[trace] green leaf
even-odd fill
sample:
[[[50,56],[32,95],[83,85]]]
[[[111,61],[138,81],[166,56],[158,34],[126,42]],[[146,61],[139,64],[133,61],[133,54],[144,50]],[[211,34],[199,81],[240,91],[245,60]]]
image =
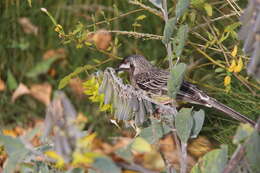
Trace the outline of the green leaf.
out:
[[[78,67],[74,70],[75,71],[66,76],[62,79],[60,81],[58,87],[58,89],[62,89],[63,88],[69,83],[70,79],[74,78],[75,77],[80,73],[82,72],[93,68],[93,66],[89,65],[84,65],[86,66]]]
[[[136,20],[142,20],[146,18],[146,15],[141,15],[137,17]]]
[[[220,148],[222,149],[217,149],[209,152],[205,155],[203,157],[200,162],[199,162],[192,168],[191,173],[221,173],[225,167],[226,164],[228,160],[228,150],[226,145],[225,145]]]
[[[149,0],[152,4],[158,8],[162,8],[162,0]]]
[[[100,158],[96,158],[95,162],[91,165],[96,169],[97,169],[97,172],[102,173],[121,173],[121,169],[118,167],[116,165],[109,157],[98,157]],[[88,171],[91,173],[94,171],[91,169]]]
[[[190,1],[191,0],[178,0],[176,7],[176,17],[177,19],[181,17],[187,9],[189,5]]]
[[[174,30],[176,26],[175,27],[176,23],[176,18],[174,17],[170,19],[169,19],[166,24],[164,30],[163,38],[162,42],[165,44],[169,43]]]
[[[84,173],[85,172],[83,168],[74,168],[72,169],[65,172],[67,173]],[[44,172],[43,171],[43,173],[44,173]]]
[[[208,16],[212,16],[213,15],[213,11],[212,7],[209,3],[205,3],[204,6],[204,8]]]
[[[173,44],[173,49],[176,56],[179,57],[181,56],[183,49],[185,45],[186,39],[187,41],[188,33],[188,25],[181,25],[177,32],[176,38],[174,38],[172,42]]]
[[[254,131],[254,128],[249,124],[241,124],[238,128],[236,133],[233,139],[233,143],[236,144],[238,144],[249,137]]]
[[[255,173],[260,172],[260,153],[260,137],[259,132],[255,131],[254,131],[249,139],[249,140],[246,146],[246,159],[248,162],[252,171],[253,172]]]
[[[177,134],[182,142],[186,144],[190,136],[191,130],[193,126],[193,119],[191,115],[192,108],[182,108],[177,114],[175,120],[175,125],[177,133]]]
[[[193,119],[194,121],[192,130],[191,135],[192,138],[196,138],[200,132],[203,126],[204,121],[205,117],[205,113],[204,110],[200,109],[202,110],[196,111],[195,112],[193,115]]]
[[[128,147],[124,148],[120,148],[120,149],[116,151],[116,154],[120,157],[129,162],[132,162],[133,160],[133,154],[131,152],[131,148],[129,147],[130,145]]]
[[[136,137],[138,138],[135,138],[131,146],[133,150],[137,151],[138,152],[150,152],[152,150],[151,146],[145,139],[141,137]]]
[[[22,143],[20,139],[11,137],[9,136],[0,135],[0,140],[3,144],[6,150],[9,157],[8,158],[7,162],[4,167],[4,171],[2,172],[7,173],[14,172],[15,169],[17,164],[19,164],[25,157],[29,152],[29,150],[25,148],[24,144]]]
[[[35,65],[35,67],[34,67],[27,72],[26,75],[27,77],[31,77],[32,78],[37,76],[41,74],[47,73],[53,63],[53,62],[57,60],[57,58],[50,58],[46,60],[43,60]]]
[[[32,3],[31,0],[27,0],[29,7],[32,7]]]
[[[163,124],[160,122],[156,120],[154,120],[150,126],[146,128],[142,129],[139,135],[139,136],[143,138],[148,142],[151,144],[153,144],[157,142],[158,142],[158,140],[166,134],[171,131],[171,127],[170,129],[167,125]]]
[[[168,95],[173,98],[175,98],[178,92],[183,81],[184,74],[186,69],[186,64],[182,63],[180,63],[173,67],[173,68],[170,73],[170,75],[167,85],[168,91]]]
[[[231,32],[235,30],[235,29],[241,25],[241,23],[239,22],[235,22],[237,23],[233,23],[225,27],[224,32]]]
[[[10,90],[12,90],[16,89],[18,85],[16,80],[11,71],[9,70],[8,69],[7,76],[7,85]]]
[[[217,73],[223,72],[224,70],[225,69],[218,67],[220,68],[216,68],[215,71]]]

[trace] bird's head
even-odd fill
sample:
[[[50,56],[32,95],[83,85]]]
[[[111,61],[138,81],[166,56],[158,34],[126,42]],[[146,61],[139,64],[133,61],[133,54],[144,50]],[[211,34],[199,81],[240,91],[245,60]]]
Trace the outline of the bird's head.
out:
[[[146,60],[146,58],[141,55],[131,55],[126,57],[125,57],[117,69],[118,73],[120,71],[133,72],[131,73],[136,74],[143,71],[143,72],[149,70],[153,67],[151,63],[150,62]]]

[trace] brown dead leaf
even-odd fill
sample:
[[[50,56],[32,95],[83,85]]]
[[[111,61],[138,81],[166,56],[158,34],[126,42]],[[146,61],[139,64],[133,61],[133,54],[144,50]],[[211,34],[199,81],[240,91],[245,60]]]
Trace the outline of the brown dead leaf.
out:
[[[199,136],[199,137],[190,141],[187,149],[190,154],[195,157],[198,158],[202,157],[202,156],[213,149],[214,149],[214,148],[213,144],[209,141],[207,137],[203,136]]]
[[[57,73],[57,71],[53,68],[52,68],[48,71],[48,75],[52,76],[50,77],[55,77]]]
[[[27,34],[34,34],[36,37],[38,33],[38,27],[31,23],[30,19],[29,19],[25,17],[22,17],[18,19],[18,23],[22,26],[23,31]]]
[[[27,86],[22,83],[20,83],[16,90],[14,92],[12,96],[11,101],[14,103],[17,98],[21,96],[26,94],[30,94],[30,91]]]
[[[35,84],[30,87],[30,91],[32,96],[39,101],[45,104],[46,106],[49,105],[51,97],[52,87],[51,85],[47,83],[42,83],[44,84]]]
[[[63,48],[59,48],[57,49],[53,49],[46,51],[43,55],[43,59],[46,59],[44,60],[51,58],[55,58],[53,57],[58,58],[59,58],[63,59],[67,57],[67,53],[65,49]]]
[[[79,78],[74,78],[69,81],[69,85],[72,90],[78,97],[82,98],[86,95],[84,94],[83,81]]]
[[[105,50],[108,48],[112,40],[112,38],[111,33],[104,29],[101,29],[95,32],[95,33],[88,36],[88,40],[95,43],[95,44],[98,49]]]
[[[5,82],[4,81],[0,79],[0,91],[4,91],[6,87]]]

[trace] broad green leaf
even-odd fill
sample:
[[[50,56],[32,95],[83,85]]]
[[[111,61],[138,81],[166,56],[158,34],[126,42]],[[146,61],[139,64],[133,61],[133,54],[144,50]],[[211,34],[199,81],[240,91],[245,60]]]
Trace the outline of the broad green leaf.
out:
[[[190,136],[192,127],[193,127],[193,119],[191,115],[192,108],[182,108],[177,114],[175,120],[175,125],[177,133],[177,134],[182,142],[186,144]]]
[[[158,142],[158,141],[161,137],[172,130],[166,125],[161,123],[162,122],[154,121],[149,127],[142,129],[139,136],[143,138],[148,142],[151,144],[153,144],[157,142]]]
[[[176,17],[177,19],[181,17],[188,8],[190,1],[191,0],[178,0],[176,7]]]
[[[150,152],[152,150],[151,146],[145,139],[141,137],[138,137],[134,139],[134,141],[131,146],[132,146],[132,149],[138,152]]]
[[[196,138],[200,132],[203,126],[204,121],[205,117],[205,113],[204,110],[200,109],[199,111],[195,111],[195,113],[193,115],[193,119],[194,121],[192,130],[191,135],[192,138]]]
[[[72,169],[65,172],[67,173],[84,173],[85,172],[83,168],[74,168]],[[44,173],[44,172],[43,171],[43,173]]]
[[[260,171],[260,140],[260,136],[259,132],[255,131],[254,131],[249,139],[248,143],[246,145],[246,159],[248,162],[253,173],[259,173]]]
[[[124,148],[120,148],[120,149],[116,151],[116,154],[120,157],[129,162],[132,162],[133,160],[133,156],[131,152],[131,148],[129,147],[130,145],[128,147]]]
[[[12,90],[16,89],[18,85],[16,80],[11,71],[9,70],[8,69],[7,76],[7,85],[10,90]]]
[[[168,95],[173,98],[175,98],[178,92],[183,81],[184,74],[186,69],[186,64],[182,63],[180,63],[173,67],[173,68],[170,73],[170,75],[167,85],[168,91]]]
[[[164,30],[163,38],[162,42],[165,44],[169,43],[174,30],[176,26],[175,27],[176,23],[176,18],[174,17],[170,19],[169,19],[166,24]]]
[[[213,15],[213,11],[212,7],[209,3],[205,3],[204,6],[204,8],[208,16],[212,16]]]
[[[235,144],[239,144],[241,142],[246,139],[253,133],[254,129],[251,125],[247,124],[241,124],[238,128],[236,133],[233,139],[233,143]]]
[[[152,4],[158,8],[162,8],[162,0],[149,0]]]
[[[121,169],[118,167],[116,165],[109,157],[100,157],[95,160],[95,161],[92,165],[96,170],[97,168],[97,172],[102,173],[121,173]],[[89,170],[90,173],[94,173],[92,169]]]
[[[182,53],[186,41],[188,36],[188,25],[181,25],[177,32],[177,34],[175,38],[174,38],[172,42],[173,44],[173,49],[176,56],[176,57],[180,57]]]
[[[53,62],[57,60],[57,58],[50,58],[46,60],[43,60],[35,65],[35,67],[34,67],[27,72],[26,75],[27,77],[31,77],[32,78],[38,76],[38,75],[47,73],[53,63]]]
[[[4,171],[2,172],[7,173],[14,172],[15,169],[17,164],[19,164],[25,157],[29,152],[29,150],[25,148],[24,144],[22,143],[20,139],[11,137],[9,136],[0,135],[0,140],[3,144],[6,150],[9,157],[8,158],[6,165],[4,167]]]
[[[216,149],[207,153],[208,154],[204,155],[200,162],[199,162],[192,168],[191,173],[221,173],[225,167],[226,164],[228,160],[228,150],[226,145],[225,145],[220,148],[222,149]]]

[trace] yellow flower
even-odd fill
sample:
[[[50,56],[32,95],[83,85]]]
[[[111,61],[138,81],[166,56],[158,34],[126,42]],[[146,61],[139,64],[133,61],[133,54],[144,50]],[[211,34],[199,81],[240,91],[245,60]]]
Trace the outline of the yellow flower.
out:
[[[235,45],[233,51],[231,52],[231,56],[234,57],[237,55],[237,51],[238,49],[237,45]]]
[[[46,151],[45,154],[50,158],[56,161],[56,167],[59,168],[63,168],[65,164],[65,162],[63,158],[54,151],[50,150],[48,151]]]
[[[63,28],[62,27],[60,24],[57,24],[54,29],[55,32],[61,32]]]
[[[243,61],[241,57],[240,57],[238,61],[238,63],[234,68],[234,72],[238,73],[239,72],[242,70],[243,66]]]
[[[74,152],[73,154],[73,158],[72,165],[77,166],[80,164],[89,164],[93,162],[96,157],[100,156],[100,154],[91,152],[87,152],[83,154],[80,152]]]
[[[229,66],[228,70],[229,72],[233,72],[235,67],[236,67],[236,63],[234,59],[233,59],[230,66]]]
[[[226,76],[224,79],[224,86],[226,86],[230,85],[231,81],[231,77],[230,76]]]

